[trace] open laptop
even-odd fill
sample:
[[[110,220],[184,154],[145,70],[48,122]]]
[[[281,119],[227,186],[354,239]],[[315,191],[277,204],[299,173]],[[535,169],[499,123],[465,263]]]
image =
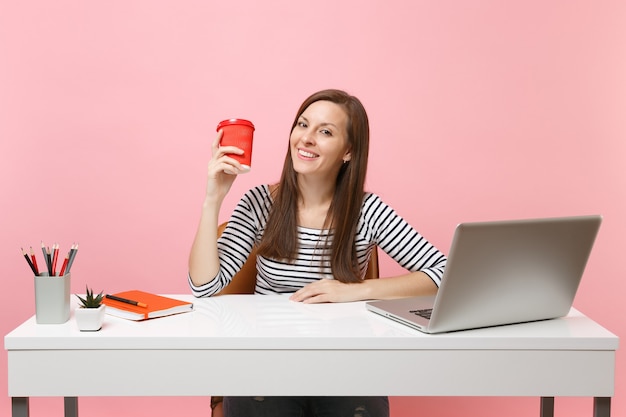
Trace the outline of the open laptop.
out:
[[[426,333],[437,333],[557,318],[566,315],[570,310],[602,220],[600,215],[587,216],[469,223],[459,224],[456,229],[441,284],[436,296],[372,301],[366,303],[366,309],[419,330]]]

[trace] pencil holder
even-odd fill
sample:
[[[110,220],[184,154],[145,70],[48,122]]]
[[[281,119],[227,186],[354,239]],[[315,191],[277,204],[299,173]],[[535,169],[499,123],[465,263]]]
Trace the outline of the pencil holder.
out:
[[[42,275],[34,277],[36,316],[36,322],[39,324],[61,324],[66,322],[70,316],[70,286],[71,274],[67,274],[63,276],[54,276]]]

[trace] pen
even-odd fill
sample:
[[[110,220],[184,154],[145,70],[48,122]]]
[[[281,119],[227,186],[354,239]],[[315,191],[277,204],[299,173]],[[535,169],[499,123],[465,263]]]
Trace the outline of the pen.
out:
[[[21,248],[23,255],[27,261],[31,269],[35,275],[38,275],[37,271],[28,255],[27,255],[26,251],[22,248]]]
[[[149,306],[148,305],[144,303],[124,298],[112,295],[106,294],[105,297],[114,300],[129,304],[130,304],[145,308]]]

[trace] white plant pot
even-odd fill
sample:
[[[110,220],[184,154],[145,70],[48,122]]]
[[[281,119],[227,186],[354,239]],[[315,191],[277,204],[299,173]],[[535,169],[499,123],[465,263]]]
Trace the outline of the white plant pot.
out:
[[[102,304],[97,308],[79,308],[81,307],[75,309],[75,317],[77,325],[80,331],[97,331],[101,329],[104,320],[105,312],[106,305]]]

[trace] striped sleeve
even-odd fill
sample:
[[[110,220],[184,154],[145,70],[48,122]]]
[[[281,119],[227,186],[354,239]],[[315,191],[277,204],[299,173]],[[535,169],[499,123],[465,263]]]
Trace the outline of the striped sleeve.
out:
[[[198,286],[194,285],[189,276],[188,281],[193,295],[197,297],[206,297],[216,294],[229,284],[234,276],[241,268],[247,259],[255,243],[260,240],[271,203],[268,186],[264,185],[252,189],[245,194],[234,209],[227,226],[218,240],[218,254],[220,262],[220,267],[217,276],[208,283]]]
[[[372,241],[400,265],[411,272],[421,271],[428,275],[438,287],[439,286],[447,260],[446,256],[420,234],[390,207],[386,204],[376,194],[367,194],[364,201],[362,212],[362,224],[359,230],[359,234],[371,235],[366,238]]]

